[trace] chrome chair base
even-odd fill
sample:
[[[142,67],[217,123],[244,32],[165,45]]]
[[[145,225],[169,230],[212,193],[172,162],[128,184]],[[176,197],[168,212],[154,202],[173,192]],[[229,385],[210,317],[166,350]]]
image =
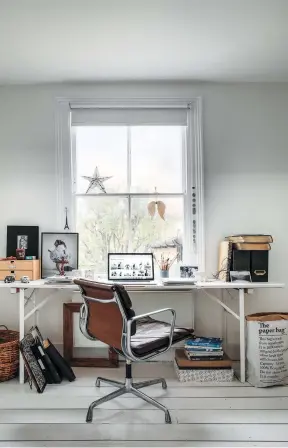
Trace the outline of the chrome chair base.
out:
[[[93,409],[101,404],[109,401],[122,395],[127,393],[131,393],[139,398],[143,399],[145,401],[161,410],[165,413],[165,423],[172,423],[170,414],[167,408],[152,398],[145,394],[138,389],[152,385],[158,384],[162,384],[162,389],[167,389],[167,384],[164,378],[160,378],[134,383],[131,378],[126,378],[125,383],[120,382],[100,377],[98,377],[96,381],[96,386],[99,387],[101,382],[114,386],[119,388],[119,389],[91,403],[88,410],[86,418],[86,423],[91,423],[93,419]]]

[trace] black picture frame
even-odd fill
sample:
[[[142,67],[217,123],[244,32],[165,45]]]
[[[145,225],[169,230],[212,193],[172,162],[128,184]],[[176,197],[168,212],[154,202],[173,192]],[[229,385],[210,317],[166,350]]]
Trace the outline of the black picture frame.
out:
[[[6,255],[7,257],[12,256],[16,256],[16,249],[23,247],[25,248],[25,256],[35,256],[37,260],[39,257],[39,226],[23,226],[7,225],[7,232]],[[25,244],[21,245],[21,240],[23,240]],[[26,238],[20,238],[24,236]]]
[[[59,274],[56,261],[58,255],[56,254],[53,261],[52,257],[52,253],[60,246],[64,246],[60,243],[56,248],[55,244],[57,240],[65,243],[67,251],[70,255],[69,262],[64,268],[65,274],[69,274],[73,270],[78,270],[79,248],[79,234],[75,232],[41,232],[41,278],[45,278]]]

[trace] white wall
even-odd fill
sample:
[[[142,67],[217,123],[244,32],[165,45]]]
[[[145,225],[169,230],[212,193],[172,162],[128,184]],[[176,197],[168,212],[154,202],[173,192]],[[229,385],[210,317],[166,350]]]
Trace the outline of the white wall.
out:
[[[219,240],[228,233],[237,232],[271,233],[275,239],[270,256],[270,280],[288,282],[286,264],[288,249],[286,230],[288,219],[288,84],[214,84],[163,83],[137,84],[121,84],[20,86],[0,88],[0,252],[4,257],[6,240],[6,224],[40,225],[40,231],[56,231],[56,201],[57,195],[55,133],[55,97],[108,98],[153,97],[186,97],[203,96],[205,193],[206,246],[207,273],[211,273],[217,266],[217,249]],[[220,335],[223,321],[222,311],[202,295],[197,299],[196,316],[196,328],[199,333]],[[179,325],[188,325],[191,314],[190,300],[183,297],[147,297],[138,295],[135,299],[135,309],[141,311],[153,309],[172,303],[177,309]],[[62,341],[62,303],[68,297],[60,297],[41,311],[41,329],[56,342]],[[247,312],[259,310],[279,310],[288,311],[287,289],[280,291],[268,291],[250,297],[247,304]],[[16,328],[18,323],[16,297],[0,291],[0,323]],[[238,335],[237,323],[228,318],[228,333],[232,346],[237,345]],[[238,301],[228,298],[236,307]]]

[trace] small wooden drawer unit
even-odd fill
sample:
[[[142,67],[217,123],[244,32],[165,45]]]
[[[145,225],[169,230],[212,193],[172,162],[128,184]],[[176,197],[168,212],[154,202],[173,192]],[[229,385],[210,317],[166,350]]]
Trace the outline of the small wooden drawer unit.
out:
[[[4,280],[6,276],[14,275],[17,282],[23,276],[28,276],[30,280],[36,280],[40,279],[40,260],[0,260],[0,281]]]

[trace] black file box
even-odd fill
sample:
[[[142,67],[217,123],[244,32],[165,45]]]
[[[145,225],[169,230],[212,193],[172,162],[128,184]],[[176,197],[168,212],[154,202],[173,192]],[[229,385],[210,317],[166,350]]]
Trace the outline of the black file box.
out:
[[[252,282],[268,282],[269,253],[269,251],[257,250],[252,251],[240,250],[233,250],[232,257],[232,264],[230,270],[235,271],[249,271],[251,274],[251,278]]]

